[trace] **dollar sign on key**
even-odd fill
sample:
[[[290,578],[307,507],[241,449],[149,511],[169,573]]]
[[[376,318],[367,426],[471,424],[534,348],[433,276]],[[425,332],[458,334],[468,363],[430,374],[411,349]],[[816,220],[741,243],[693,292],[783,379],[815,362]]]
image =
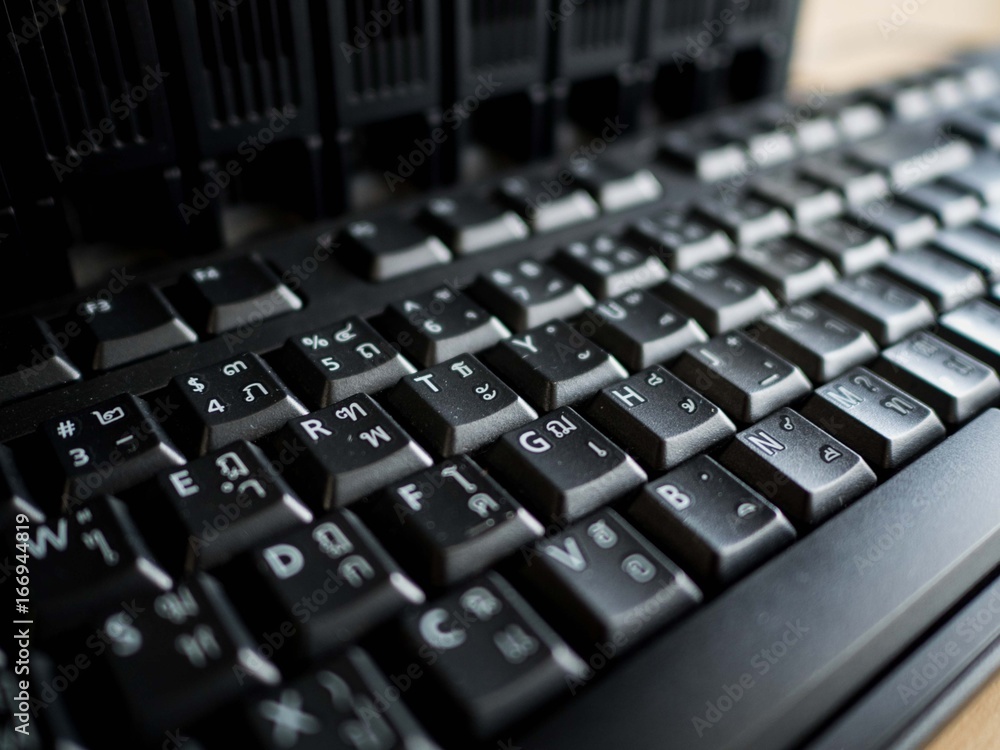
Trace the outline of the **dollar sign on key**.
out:
[[[187,385],[196,393],[202,393],[206,388],[204,384],[199,381],[197,377],[192,377],[187,381]]]

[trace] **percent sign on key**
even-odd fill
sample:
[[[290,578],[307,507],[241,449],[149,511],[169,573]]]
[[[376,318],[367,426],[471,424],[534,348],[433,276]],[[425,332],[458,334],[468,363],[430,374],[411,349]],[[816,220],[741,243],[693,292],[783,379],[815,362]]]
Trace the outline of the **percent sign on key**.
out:
[[[311,348],[314,350],[318,350],[329,346],[329,342],[328,340],[317,335],[304,337],[302,340],[303,345]]]

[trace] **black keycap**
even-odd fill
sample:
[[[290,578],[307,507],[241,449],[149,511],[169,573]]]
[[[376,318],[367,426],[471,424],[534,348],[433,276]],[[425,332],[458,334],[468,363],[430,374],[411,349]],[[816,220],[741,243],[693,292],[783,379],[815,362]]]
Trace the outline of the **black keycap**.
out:
[[[539,179],[530,179],[526,177],[510,177],[502,181],[498,193],[499,198],[521,216],[535,233],[543,233],[590,221],[600,214],[600,207],[567,169]]]
[[[60,495],[64,507],[71,508],[81,501],[99,494],[115,494],[152,476],[162,469],[183,464],[184,458],[166,435],[162,425],[169,415],[169,403],[151,408],[143,399],[130,395],[121,395],[93,405],[81,411],[49,420],[41,427],[62,468]]]
[[[240,439],[253,440],[276,430],[289,419],[306,413],[306,409],[287,389],[271,368],[257,354],[247,353],[210,367],[177,376],[171,380],[170,391],[182,403],[178,414],[168,421],[184,448],[202,454],[212,451]]]
[[[799,174],[793,169],[788,168],[769,173],[755,179],[752,185],[752,190],[755,195],[782,208],[791,215],[797,225],[810,224],[839,215],[843,208],[843,199],[837,191]]]
[[[470,458],[462,456],[442,463],[393,483],[375,495],[357,504],[356,509],[376,532],[380,533],[406,567],[432,586],[448,586],[480,573],[545,533],[543,526]]]
[[[287,651],[274,656],[284,662],[340,650],[388,619],[408,604],[421,604],[424,600],[423,592],[405,575],[353,513],[347,510],[339,510],[324,516],[311,525],[284,534],[274,535],[265,543],[259,544],[232,562],[223,573],[227,588],[257,641],[267,634],[281,632],[288,640]]]
[[[415,368],[405,358],[365,321],[358,317],[350,317],[323,328],[289,339],[277,357],[279,368],[285,381],[313,407],[320,408],[360,393],[373,394],[394,385],[402,376],[415,372]]]
[[[701,592],[689,577],[613,510],[604,509],[551,536],[539,541],[523,554],[527,557],[520,573],[529,594],[537,596],[539,609],[551,622],[563,625],[563,632],[572,633],[572,640],[584,654],[599,644],[613,644],[617,654],[632,648],[647,636],[696,606],[702,599]]]
[[[939,131],[929,132],[923,129],[911,131],[896,129],[891,133],[883,134],[852,148],[850,158],[867,167],[879,170],[887,175],[895,192],[902,192],[915,185],[931,182],[938,178],[971,164],[975,158],[975,152],[967,141]]]
[[[311,522],[312,513],[289,488],[279,471],[257,447],[243,440],[191,462],[183,468],[163,472],[128,496],[133,512],[161,560],[172,570],[210,569],[270,535]]]
[[[821,184],[837,190],[843,195],[848,205],[854,206],[863,205],[882,198],[890,193],[888,181],[879,171],[851,162],[842,155],[825,155],[821,157],[814,157],[801,162],[798,166],[803,175]]]
[[[981,300],[976,300],[942,316],[939,321],[938,335],[997,370],[1000,365],[1000,309],[995,304]]]
[[[735,433],[735,426],[724,413],[661,366],[653,366],[616,385],[606,387],[598,393],[586,413],[597,426],[651,471],[661,471],[674,467]]]
[[[570,168],[578,183],[588,191],[597,201],[603,212],[614,213],[659,200],[664,188],[649,169],[632,170],[622,165],[607,161],[580,160]]]
[[[558,520],[576,520],[640,485],[646,478],[645,472],[628,456],[570,408],[561,408],[524,427],[505,435],[484,456],[490,470],[498,475],[505,486],[543,517]]]
[[[292,682],[268,689],[244,700],[234,721],[215,721],[213,735],[217,745],[260,750],[324,750],[331,748],[366,750],[432,750],[436,747],[417,724],[401,700],[386,700],[395,690],[368,655],[359,648],[352,648],[340,657],[322,663]],[[411,685],[414,679],[405,673],[396,677],[398,683]]]
[[[702,200],[697,205],[696,209],[700,216],[722,228],[738,246],[755,244],[786,235],[792,231],[793,227],[791,218],[785,211],[757,198],[729,193]]]
[[[762,346],[743,333],[737,332],[715,338],[703,345],[691,347],[683,354],[673,369],[677,375],[720,407],[733,419],[746,423],[755,422],[779,408],[788,405],[808,393],[811,387],[809,381],[800,369]]]
[[[508,584],[496,574],[488,574],[415,611],[409,611],[402,616],[401,638],[410,660],[422,665],[438,695],[435,699],[425,695],[426,716],[435,718],[454,732],[457,726],[478,738],[491,737],[534,708],[564,690],[568,680],[583,680],[587,667]],[[440,710],[441,704],[450,707],[445,715]]]
[[[721,463],[752,486],[773,503],[796,524],[803,527],[814,527],[875,485],[876,477],[870,467],[852,450],[792,410],[785,408],[737,435],[720,457]]]
[[[576,329],[597,343],[632,371],[641,370],[653,364],[673,359],[689,346],[706,341],[707,335],[697,322],[674,309],[649,292],[638,290],[599,304],[586,313],[575,325]]]
[[[490,249],[526,238],[529,234],[529,228],[516,213],[474,196],[462,196],[453,198],[438,198],[430,201],[421,216],[422,223],[435,234],[457,255],[467,255]]]
[[[182,277],[173,295],[189,320],[200,330],[211,335],[244,328],[254,329],[264,320],[301,309],[304,302],[259,258],[249,254],[190,271]]]
[[[797,156],[795,140],[787,128],[776,127],[774,123],[766,123],[740,115],[725,115],[714,118],[714,129],[722,138],[734,140],[745,148],[756,167],[767,168],[790,161]]]
[[[511,329],[521,331],[544,323],[556,318],[566,318],[578,314],[594,303],[594,299],[582,286],[571,281],[559,272],[532,260],[525,260],[513,265],[495,269],[480,277],[475,283],[471,291],[472,295],[501,319]]]
[[[708,265],[697,267],[689,271],[674,274],[662,285],[654,291],[666,301],[696,319],[711,335],[742,327],[765,314],[778,309],[778,303],[766,288],[750,281],[744,276],[726,267]]]
[[[176,734],[234,700],[266,685],[276,685],[280,678],[278,670],[264,657],[228,602],[218,582],[204,574],[197,574],[171,591],[147,598],[104,619],[93,638],[101,653],[69,688],[68,696],[91,731],[92,747],[160,747],[168,731]],[[98,694],[117,707],[118,720],[112,723],[89,708]]]
[[[932,215],[890,198],[876,201],[859,206],[848,213],[848,219],[866,231],[873,231],[885,236],[897,250],[909,250],[932,240],[938,229],[937,223]]]
[[[122,601],[171,588],[172,578],[160,567],[147,548],[131,519],[124,503],[112,497],[101,495],[63,515],[50,517],[47,523],[30,529],[27,546],[30,557],[30,599],[25,599],[38,637],[44,639],[81,625],[87,618],[102,614]]]
[[[934,311],[926,299],[903,286],[881,275],[866,273],[850,279],[843,280],[825,290],[818,299],[825,306],[844,318],[866,329],[881,346],[887,346],[895,343],[911,333],[934,322]]]
[[[826,111],[815,106],[816,102],[796,97],[787,100],[767,101],[755,108],[754,116],[759,125],[782,128],[793,138],[796,149],[804,153],[814,153],[827,150],[840,144],[841,138],[835,119]]]
[[[984,280],[973,268],[942,253],[927,248],[895,255],[881,267],[882,271],[910,287],[926,298],[940,311],[950,310],[972,299],[986,294],[987,289]]]
[[[716,182],[747,173],[750,169],[750,158],[742,146],[728,139],[723,138],[705,128],[692,128],[685,130],[675,129],[668,132],[661,142],[661,154],[665,159],[683,165],[692,171],[699,179],[709,182]]]
[[[1000,203],[1000,159],[989,153],[978,153],[974,162],[959,170],[949,173],[945,179],[949,184],[974,196],[987,205]]]
[[[271,451],[287,468],[285,475],[315,509],[324,510],[345,505],[388,483],[432,464],[430,457],[370,396],[358,394],[309,415],[292,420],[271,439]]]
[[[465,295],[446,287],[441,287],[389,305],[378,324],[385,336],[399,346],[413,362],[426,367],[438,364],[461,354],[477,352],[492,346],[511,334],[504,325]]]
[[[884,236],[867,231],[841,218],[835,218],[809,226],[799,228],[795,237],[811,250],[825,257],[833,263],[839,273],[843,275],[851,276],[873,268],[890,257],[893,248]]]
[[[373,281],[384,281],[450,262],[452,256],[447,247],[436,237],[428,234],[401,218],[388,216],[377,219],[350,222],[338,237],[341,247],[339,256],[343,263],[364,277]]]
[[[10,449],[0,444],[0,531],[8,545],[14,542],[13,529],[14,525],[41,524],[46,521],[46,514],[42,508],[34,502],[28,492]]]
[[[113,368],[197,341],[196,333],[181,319],[174,308],[157,288],[144,284],[137,284],[127,287],[116,295],[101,296],[81,302],[66,325],[78,325],[80,334],[71,345],[76,360],[98,371]]]
[[[1000,380],[994,370],[934,335],[921,332],[884,351],[873,367],[874,371],[920,399],[933,408],[946,424],[952,425],[964,422],[980,412],[1000,396]]]
[[[1000,150],[1000,109],[994,104],[989,104],[979,108],[953,113],[949,119],[947,126],[960,136],[975,143],[996,150]]]
[[[937,415],[927,406],[866,369],[858,367],[818,389],[803,409],[803,415],[814,423],[852,448],[871,466],[878,470],[895,470],[921,453],[945,435],[945,429]]]
[[[537,413],[495,375],[470,354],[460,356],[436,366],[405,377],[387,394],[387,400],[409,427],[441,456],[448,457],[476,450],[492,442],[502,434],[537,418]]]
[[[634,523],[706,586],[716,588],[728,584],[762,563],[795,540],[795,530],[781,512],[711,458],[700,456],[657,480],[647,484],[630,506],[627,513]]]
[[[818,383],[825,383],[857,365],[864,364],[878,355],[878,346],[866,331],[832,314],[823,308],[810,302],[801,302],[783,310],[764,317],[755,330],[761,342],[774,351],[799,365],[811,381]]]
[[[696,216],[677,211],[671,211],[654,216],[641,218],[628,230],[627,239],[634,246],[660,259],[673,271],[685,271],[700,265],[724,260],[733,254],[734,246],[728,235],[722,230]]]
[[[736,257],[736,263],[752,277],[762,283],[778,298],[787,302],[793,302],[810,296],[836,281],[837,273],[829,261],[808,251],[805,246],[791,238],[782,238],[757,245],[741,248]]]
[[[5,403],[80,379],[80,373],[64,354],[55,337],[47,325],[34,317],[23,316],[5,319],[2,323],[4,334],[0,339],[0,405]]]
[[[899,200],[919,211],[932,215],[938,223],[945,227],[961,226],[975,220],[983,206],[976,197],[961,189],[940,181],[914,187],[899,195]]]
[[[556,321],[510,338],[485,355],[488,364],[534,407],[543,412],[584,400],[606,385],[627,377],[627,372],[616,359],[574,330],[566,322]]]
[[[934,241],[934,247],[950,256],[975,267],[990,282],[1000,281],[1000,236],[981,227],[972,226],[945,231],[937,235]]]
[[[870,137],[877,134],[885,129],[887,125],[886,118],[880,109],[871,103],[860,101],[837,102],[831,109],[835,112],[835,121],[838,129],[847,141],[855,141]]]
[[[553,265],[563,271],[566,275],[584,285],[593,296],[600,299],[617,296],[631,290],[650,287],[664,280],[668,275],[666,268],[659,259],[646,254],[627,244],[623,244],[608,235],[601,235],[588,242],[574,242],[558,253],[553,260]]]

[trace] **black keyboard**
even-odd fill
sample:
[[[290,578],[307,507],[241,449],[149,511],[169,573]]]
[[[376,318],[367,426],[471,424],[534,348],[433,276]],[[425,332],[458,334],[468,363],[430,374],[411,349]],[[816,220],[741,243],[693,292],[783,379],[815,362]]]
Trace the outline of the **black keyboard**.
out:
[[[758,100],[614,144],[595,161],[539,165],[464,188],[426,193],[382,209],[291,231],[248,247],[136,277],[124,270],[92,289],[5,319],[0,348],[0,506],[16,626],[31,634],[0,663],[4,710],[16,715],[28,699],[40,744],[10,747],[467,749],[883,747],[905,728],[884,719],[925,708],[991,641],[987,621],[952,651],[920,652],[928,633],[970,608],[1000,562],[1000,410],[1000,68],[985,58],[834,100]],[[913,698],[880,714],[860,696],[879,679],[901,680],[925,652],[938,669]],[[30,661],[30,687],[17,685]]]

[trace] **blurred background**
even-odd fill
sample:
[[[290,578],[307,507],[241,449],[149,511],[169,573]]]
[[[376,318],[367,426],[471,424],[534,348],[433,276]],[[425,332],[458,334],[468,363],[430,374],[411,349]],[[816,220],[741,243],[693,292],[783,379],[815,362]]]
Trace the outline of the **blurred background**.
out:
[[[1000,2],[996,0],[803,0],[792,75],[792,85],[798,89],[823,84],[836,89],[845,89],[898,74],[917,70],[943,58],[955,50],[1000,43]]]

